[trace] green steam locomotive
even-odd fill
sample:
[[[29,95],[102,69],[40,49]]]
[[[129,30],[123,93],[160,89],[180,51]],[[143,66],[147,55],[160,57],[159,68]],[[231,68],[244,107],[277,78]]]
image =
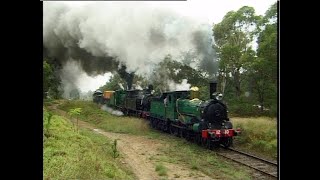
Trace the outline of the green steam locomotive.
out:
[[[132,115],[144,118],[150,121],[151,127],[184,138],[191,141],[195,141],[197,144],[205,146],[211,149],[221,145],[227,147],[232,146],[233,138],[239,134],[240,130],[235,130],[228,116],[227,106],[222,102],[222,94],[216,92],[216,82],[210,82],[210,99],[204,101],[199,99],[199,92],[198,88],[194,87],[189,90],[165,92],[160,95],[162,96],[153,96],[152,91],[152,85],[148,89],[140,90],[129,90],[131,91],[122,90],[112,91],[104,101],[109,106],[121,110],[127,115]]]

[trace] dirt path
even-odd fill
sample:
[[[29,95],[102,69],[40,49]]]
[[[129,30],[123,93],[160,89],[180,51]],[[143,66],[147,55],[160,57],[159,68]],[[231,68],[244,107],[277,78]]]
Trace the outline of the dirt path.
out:
[[[157,163],[156,157],[162,154],[158,149],[166,145],[161,141],[153,139],[148,139],[147,137],[125,134],[106,132],[102,130],[97,128],[91,124],[78,120],[79,127],[89,129],[101,134],[107,137],[112,140],[117,139],[117,146],[119,151],[122,156],[121,159],[122,163],[129,165],[139,180],[149,180],[172,179],[188,179],[207,180],[212,179],[199,171],[193,170],[181,164],[166,163],[162,162],[163,165],[168,168],[167,175],[167,179],[163,176],[159,176],[155,170]],[[67,114],[63,111],[52,107],[56,112],[62,115]]]
[[[100,129],[96,128],[90,124],[79,120],[79,126],[83,128],[87,128],[92,130],[105,136],[112,140],[117,139],[117,146],[121,154],[125,156],[121,160],[132,168],[136,175],[140,180],[156,180],[161,178],[155,170],[156,164],[155,160],[151,160],[153,157],[161,155],[158,148],[165,145],[157,140],[149,139],[145,137],[125,134],[114,133],[110,132],[106,132]],[[213,179],[200,172],[195,171],[180,165],[169,163],[161,163],[168,168],[168,179],[203,179],[201,180]]]

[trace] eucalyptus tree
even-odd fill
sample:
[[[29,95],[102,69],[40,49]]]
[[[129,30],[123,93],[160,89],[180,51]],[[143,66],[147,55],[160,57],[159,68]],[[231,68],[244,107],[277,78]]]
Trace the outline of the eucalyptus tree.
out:
[[[221,22],[213,26],[214,45],[213,46],[217,53],[217,57],[219,61],[219,76],[220,82],[226,82],[226,78],[230,78],[230,82],[234,88],[236,96],[239,98],[241,94],[241,83],[242,79],[241,74],[245,69],[245,63],[250,60],[255,56],[255,52],[252,47],[252,43],[257,33],[258,25],[257,25],[261,17],[256,15],[253,7],[243,6],[237,11],[231,11],[226,14]],[[222,93],[224,90],[222,88]]]

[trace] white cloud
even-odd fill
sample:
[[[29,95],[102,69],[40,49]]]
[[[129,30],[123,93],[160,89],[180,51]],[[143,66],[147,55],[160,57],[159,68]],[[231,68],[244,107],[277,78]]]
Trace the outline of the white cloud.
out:
[[[82,92],[93,91],[104,85],[109,81],[110,77],[113,74],[109,73],[105,73],[104,75],[100,75],[93,77],[86,75],[88,74],[82,73],[84,74],[81,74],[77,81],[77,85],[80,89]]]
[[[175,1],[171,2],[167,1],[159,1],[147,2],[155,6],[160,6],[170,8],[184,15],[194,17],[210,23],[214,22],[215,23],[219,23],[227,12],[234,10],[235,11],[244,6],[252,6],[255,10],[258,15],[264,15],[265,11],[274,3],[277,1],[275,0],[189,0],[187,1]]]

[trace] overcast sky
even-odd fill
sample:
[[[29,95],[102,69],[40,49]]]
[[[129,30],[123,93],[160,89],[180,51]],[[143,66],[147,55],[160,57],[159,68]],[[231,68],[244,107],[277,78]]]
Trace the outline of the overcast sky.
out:
[[[243,6],[250,6],[255,8],[256,14],[260,15],[264,15],[266,11],[273,3],[278,2],[275,0],[190,0],[186,1],[144,1],[144,2],[153,6],[163,7],[173,9],[173,10],[186,16],[190,16],[207,22],[211,24],[212,23],[219,23],[222,19],[224,15],[228,12],[232,10],[236,11]],[[74,6],[80,6],[85,5],[93,2],[85,1],[62,1],[65,3]],[[123,1],[121,2],[108,2],[104,1],[106,2],[101,3],[116,3],[120,4],[125,3],[136,3],[134,2]]]

